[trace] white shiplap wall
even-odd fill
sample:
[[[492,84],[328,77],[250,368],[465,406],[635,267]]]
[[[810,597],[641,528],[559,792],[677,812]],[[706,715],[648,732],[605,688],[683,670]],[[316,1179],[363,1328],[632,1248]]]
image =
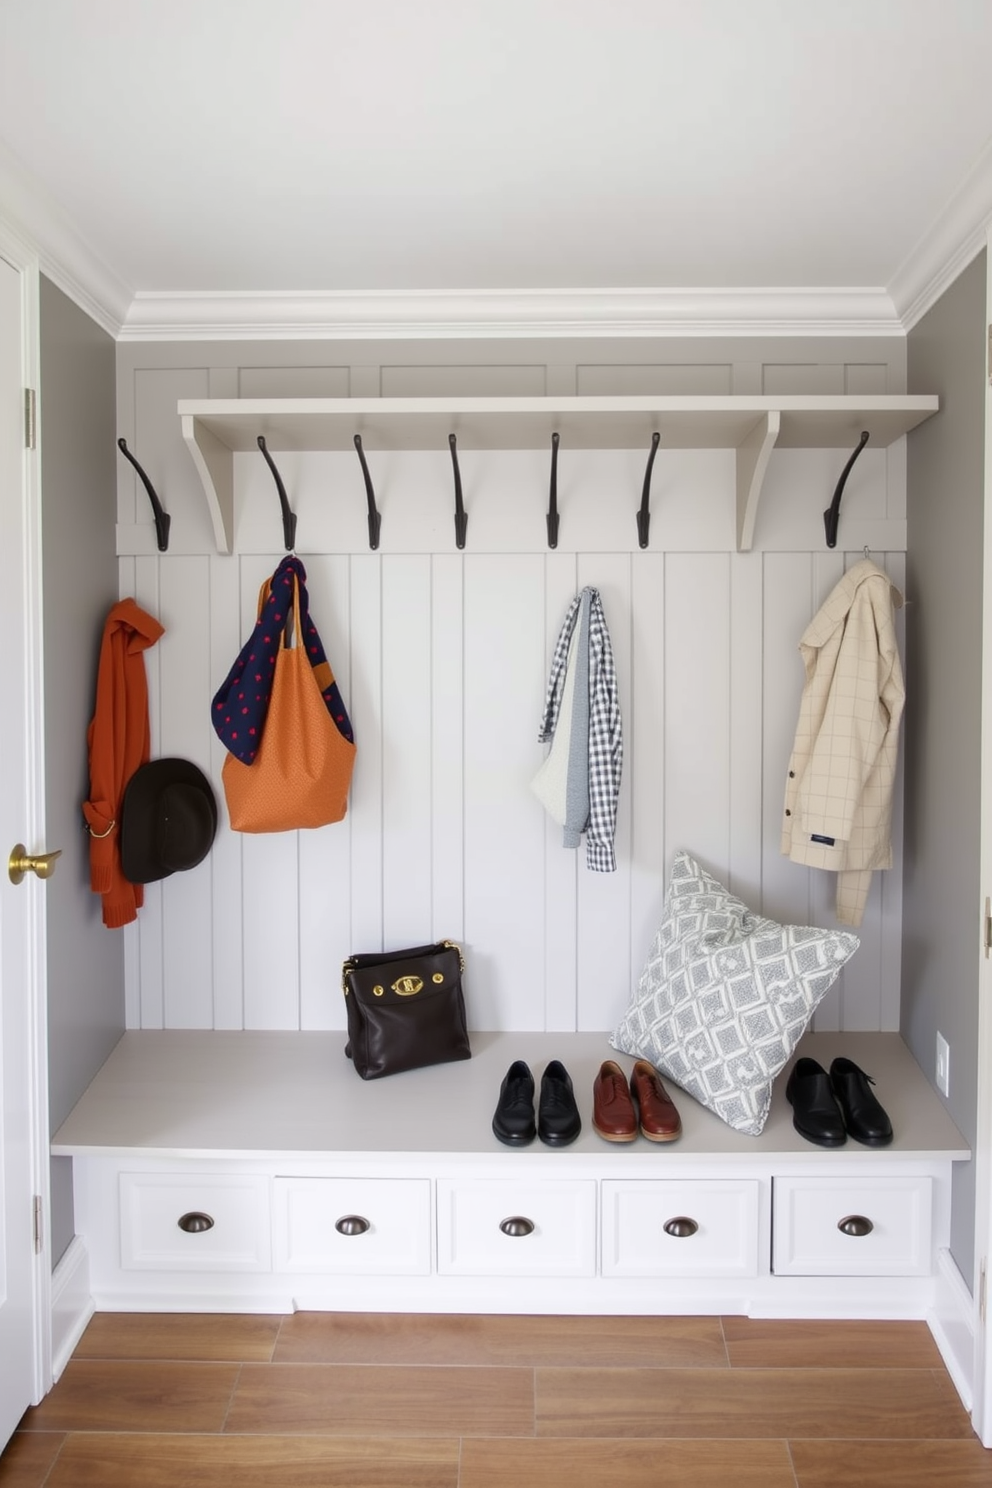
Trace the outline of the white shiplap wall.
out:
[[[222,823],[211,855],[198,869],[149,886],[138,924],[126,930],[128,1027],[343,1030],[340,963],[349,953],[449,937],[465,944],[470,1021],[478,1029],[604,1030],[618,1021],[651,943],[674,850],[685,846],[759,911],[804,923],[833,924],[831,879],[791,864],[778,851],[783,789],[803,678],[797,643],[805,625],[864,542],[892,531],[892,551],[872,551],[903,587],[904,448],[863,454],[845,492],[840,553],[825,550],[821,517],[845,457],[840,451],[779,451],[773,457],[752,553],[733,552],[734,463],[730,452],[659,451],[653,474],[651,548],[638,549],[635,522],[646,452],[560,452],[560,548],[546,549],[547,458],[540,452],[484,452],[461,458],[469,530],[465,552],[455,550],[449,452],[370,455],[383,520],[381,552],[369,552],[360,469],[347,455],[285,454],[276,457],[298,519],[298,550],[307,567],[312,610],[355,725],[358,754],[346,821],[314,832],[241,837],[227,829],[220,774],[224,753],[209,724],[209,701],[252,627],[259,584],[281,558],[278,498],[261,456],[236,456],[236,555],[217,557],[192,467],[170,489],[174,541],[162,557],[140,539],[120,562],[121,589],[161,618],[167,633],[148,656],[154,755],[179,754],[204,766],[215,783]],[[536,740],[552,648],[569,600],[586,583],[601,590],[619,675],[626,751],[614,875],[588,873],[583,852],[568,852],[528,787],[545,751]],[[876,876],[859,952],[817,1015],[817,1028],[896,1029],[899,1020],[902,810],[896,810],[896,868]],[[122,500],[122,533],[148,524],[141,491]]]

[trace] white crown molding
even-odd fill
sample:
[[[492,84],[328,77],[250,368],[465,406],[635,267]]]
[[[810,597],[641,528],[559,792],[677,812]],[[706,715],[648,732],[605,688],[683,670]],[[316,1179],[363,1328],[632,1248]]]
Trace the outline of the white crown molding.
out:
[[[137,293],[119,335],[122,340],[444,338],[747,336],[900,335],[901,327],[888,295],[880,289],[758,289],[467,291],[278,293]]]
[[[986,244],[988,227],[992,221],[992,143],[991,139],[972,169],[932,225],[917,243],[893,277],[889,290],[895,310],[905,331],[911,329]]]
[[[118,337],[132,299],[132,292],[88,245],[59,206],[40,191],[37,185],[4,147],[0,145],[0,219],[30,244],[38,259],[39,270],[114,338]]]

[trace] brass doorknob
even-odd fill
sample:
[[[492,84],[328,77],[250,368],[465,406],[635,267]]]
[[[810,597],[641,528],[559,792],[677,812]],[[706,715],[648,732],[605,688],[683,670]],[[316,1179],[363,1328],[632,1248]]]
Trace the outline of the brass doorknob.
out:
[[[27,872],[32,872],[42,879],[48,879],[54,871],[55,863],[63,850],[57,850],[45,854],[31,855],[27,853],[24,844],[17,844],[11,851],[8,862],[8,875],[11,882],[16,885],[20,883]]]

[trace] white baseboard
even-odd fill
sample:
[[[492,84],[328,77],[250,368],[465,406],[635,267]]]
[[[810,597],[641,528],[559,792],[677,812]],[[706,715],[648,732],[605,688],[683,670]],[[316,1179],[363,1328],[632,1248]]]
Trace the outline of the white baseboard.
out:
[[[941,1249],[937,1257],[937,1279],[933,1309],[927,1315],[927,1321],[952,1380],[966,1409],[972,1412],[974,1399],[974,1353],[975,1347],[974,1300],[949,1251]]]
[[[90,1288],[89,1259],[85,1244],[80,1237],[76,1235],[53,1271],[51,1294],[51,1317],[53,1382],[58,1380],[95,1310]]]

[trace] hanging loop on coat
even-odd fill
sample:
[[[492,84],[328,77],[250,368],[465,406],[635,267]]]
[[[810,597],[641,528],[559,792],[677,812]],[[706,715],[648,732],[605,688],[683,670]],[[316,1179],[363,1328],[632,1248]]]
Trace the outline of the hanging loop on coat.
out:
[[[275,480],[282,513],[284,540],[284,545],[287,552],[295,551],[296,515],[290,509],[284,485],[278,470],[268,451],[264,436],[258,435],[257,443]]]
[[[869,431],[862,431],[858,444],[845,465],[838,482],[830,505],[823,513],[827,547],[831,549],[836,548],[841,499],[844,488],[853,465],[869,440]]]
[[[165,512],[149,478],[135,457],[129,450],[124,438],[120,437],[117,442],[120,450],[137,472],[146,490],[152,506],[156,528],[158,549],[164,553],[168,549],[171,515]]]

